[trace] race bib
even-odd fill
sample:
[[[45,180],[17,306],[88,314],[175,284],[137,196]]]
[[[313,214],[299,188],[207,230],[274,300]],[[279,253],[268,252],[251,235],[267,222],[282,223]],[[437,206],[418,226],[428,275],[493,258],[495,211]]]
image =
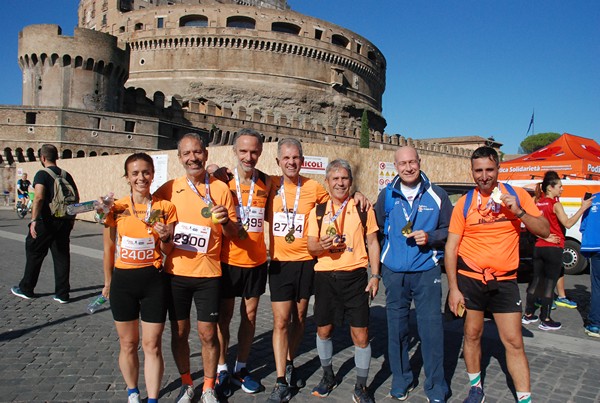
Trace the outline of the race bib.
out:
[[[290,228],[288,227],[287,216],[284,212],[278,212],[274,214],[273,223],[273,232],[274,236],[283,237],[289,234]],[[296,214],[294,222],[294,238],[303,238],[305,221],[304,223],[305,214]]]
[[[265,209],[257,207],[251,207],[249,213],[248,227],[246,230],[247,232],[262,233],[264,230],[264,217]],[[236,212],[239,222],[241,222],[241,218],[239,206],[236,207]]]
[[[134,238],[123,236],[120,241],[120,248],[119,253],[121,261],[126,264],[139,265],[150,265],[154,263],[155,242],[154,237],[140,238]]]
[[[175,225],[174,243],[175,247],[179,249],[198,253],[207,253],[211,230],[210,227],[180,222]]]

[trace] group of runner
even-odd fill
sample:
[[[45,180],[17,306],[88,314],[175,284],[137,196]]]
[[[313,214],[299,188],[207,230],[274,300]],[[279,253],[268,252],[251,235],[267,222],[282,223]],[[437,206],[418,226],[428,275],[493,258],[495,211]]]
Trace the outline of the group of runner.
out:
[[[484,311],[491,308],[507,352],[507,360],[520,402],[530,402],[529,371],[521,336],[521,303],[513,271],[518,265],[518,236],[521,221],[539,237],[548,237],[548,224],[525,191],[502,189],[500,198],[491,196],[496,187],[499,164],[497,153],[488,147],[476,150],[470,160],[477,193],[461,199],[450,220],[445,192],[432,188],[420,168],[420,157],[413,147],[403,147],[394,154],[400,180],[390,206],[379,206],[379,227],[369,202],[359,193],[351,195],[352,171],[347,161],[334,159],[326,169],[327,190],[316,181],[299,175],[304,158],[301,144],[293,138],[279,140],[276,157],[282,176],[269,176],[255,168],[263,149],[262,135],[246,128],[237,133],[232,146],[238,163],[231,169],[207,170],[208,150],[198,134],[187,134],[178,142],[178,156],[186,175],[163,184],[152,196],[149,190],[154,174],[152,159],[144,153],[134,154],[125,161],[125,175],[132,193],[115,203],[105,222],[105,286],[102,294],[109,298],[121,344],[119,364],[128,389],[129,403],[139,402],[139,316],[141,322],[148,403],[157,401],[164,368],[160,341],[168,313],[172,330],[171,349],[182,380],[177,403],[191,402],[195,394],[190,363],[191,304],[196,304],[198,334],[202,345],[203,381],[201,402],[216,402],[231,395],[230,382],[239,385],[246,394],[264,390],[247,367],[256,327],[257,306],[269,280],[273,320],[272,340],[277,379],[266,403],[288,402],[294,389],[305,385],[294,366],[294,357],[304,334],[309,298],[315,294],[316,344],[324,376],[311,393],[324,398],[337,384],[332,367],[332,330],[347,318],[355,350],[356,382],[352,398],[355,403],[369,403],[373,401],[366,387],[371,356],[368,332],[369,302],[377,294],[381,278],[413,285],[397,301],[398,309],[425,285],[440,300],[439,261],[446,235],[446,269],[450,286],[449,306],[456,315],[466,310],[464,355],[472,385],[466,402],[483,402],[480,371],[480,343]],[[435,377],[424,384],[429,401],[445,401],[448,391],[443,378],[442,362],[432,363],[430,358],[443,356],[443,350],[428,353],[425,374],[429,379],[431,365],[436,365]],[[403,374],[408,364],[398,350],[391,397],[404,401],[415,384]],[[417,272],[383,260],[377,234],[383,225],[384,247],[392,260],[398,244],[407,250],[404,255],[419,262]],[[241,298],[237,356],[233,368],[226,363],[235,298]],[[441,321],[439,302],[424,319]],[[269,221],[269,268],[264,237],[265,221]],[[389,348],[400,349],[406,338],[400,333],[400,341],[389,339]],[[387,298],[393,297],[389,292],[405,292],[386,287]]]

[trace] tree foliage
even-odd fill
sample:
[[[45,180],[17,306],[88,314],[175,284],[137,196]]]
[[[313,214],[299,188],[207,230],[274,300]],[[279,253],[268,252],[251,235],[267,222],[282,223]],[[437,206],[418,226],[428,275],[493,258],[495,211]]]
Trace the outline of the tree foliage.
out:
[[[361,120],[360,143],[360,148],[369,148],[370,144],[370,136],[368,122],[368,117],[366,109],[363,112]]]
[[[524,153],[531,153],[540,149],[551,143],[557,139],[561,136],[561,134],[552,132],[548,132],[546,133],[540,133],[526,137],[520,144],[521,151]]]

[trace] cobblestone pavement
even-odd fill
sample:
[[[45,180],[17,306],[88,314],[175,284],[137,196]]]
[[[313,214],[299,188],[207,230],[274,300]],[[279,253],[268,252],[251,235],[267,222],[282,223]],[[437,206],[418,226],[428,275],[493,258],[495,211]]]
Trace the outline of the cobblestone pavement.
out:
[[[101,227],[79,221],[72,235],[71,303],[62,305],[52,300],[54,282],[51,257],[47,257],[36,292],[38,298],[25,300],[12,296],[10,287],[17,284],[23,273],[26,221],[17,219],[12,210],[0,210],[0,302],[2,313],[0,336],[0,401],[41,402],[126,402],[125,386],[118,368],[118,341],[109,309],[104,309],[92,315],[84,313],[88,301],[100,292],[103,280],[101,261]],[[580,304],[579,310],[559,308],[552,317],[563,322],[564,328],[553,333],[543,332],[532,324],[523,328],[532,375],[532,389],[535,401],[554,402],[600,402],[599,363],[600,341],[587,337],[581,330],[589,298],[589,274],[567,277],[567,293]],[[237,388],[228,402],[265,402],[275,381],[275,372],[271,346],[271,312],[268,296],[264,296],[260,304],[256,336],[249,364],[254,376],[262,381],[267,391],[249,396]],[[373,354],[368,386],[377,402],[393,401],[388,396],[391,378],[386,359],[386,327],[383,291],[373,302],[370,330]],[[494,324],[486,322],[483,345],[484,385],[488,402],[514,402],[503,352]],[[462,337],[461,321],[450,321],[445,324],[445,369],[453,394],[448,401],[459,402],[465,397],[468,382],[461,353]],[[341,328],[334,335],[334,367],[342,384],[324,401],[335,402],[350,402],[355,378],[352,343],[347,328]],[[309,316],[307,329],[296,363],[308,385],[293,397],[292,402],[318,401],[309,393],[321,376],[315,345],[315,324]],[[165,373],[160,397],[162,401],[173,401],[181,384],[170,351],[170,332],[168,325],[163,337]],[[411,364],[421,386],[424,380],[415,320],[411,317]],[[191,337],[193,376],[198,395],[202,378],[200,345],[196,332],[192,331]],[[234,317],[230,354],[230,366],[235,358],[237,324]],[[410,395],[408,402],[425,402],[426,398],[420,385]],[[145,395],[142,369],[140,388]]]

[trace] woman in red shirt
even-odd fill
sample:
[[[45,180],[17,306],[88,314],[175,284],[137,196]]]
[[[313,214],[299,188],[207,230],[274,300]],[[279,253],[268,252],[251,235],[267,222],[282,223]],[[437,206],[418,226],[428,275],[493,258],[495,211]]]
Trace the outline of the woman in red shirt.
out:
[[[552,320],[550,316],[556,283],[561,274],[562,264],[562,257],[565,239],[565,229],[572,227],[591,204],[591,200],[582,200],[582,206],[572,217],[568,217],[559,199],[563,189],[561,179],[555,171],[547,171],[542,182],[536,186],[535,199],[538,208],[549,222],[550,226],[550,234],[548,238],[538,238],[535,245],[533,260],[533,279],[527,288],[527,299],[525,313],[522,318],[522,323],[527,324],[536,322],[541,319],[541,323],[537,326],[542,330],[557,330],[561,328],[561,324]],[[540,319],[535,315],[535,304],[538,299],[541,303],[541,308]]]

